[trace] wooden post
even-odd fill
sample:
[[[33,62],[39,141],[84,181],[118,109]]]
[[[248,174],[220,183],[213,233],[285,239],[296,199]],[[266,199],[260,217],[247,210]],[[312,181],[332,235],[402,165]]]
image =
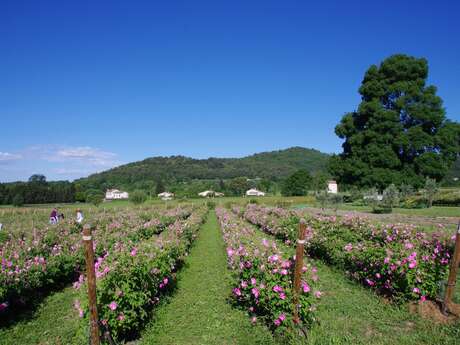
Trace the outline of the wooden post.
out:
[[[306,230],[306,222],[302,219],[299,224],[298,238],[296,247],[295,270],[294,276],[293,297],[294,311],[293,315],[295,324],[300,322],[298,313],[299,305],[299,298],[301,283],[301,278],[303,263],[303,257],[305,240]]]
[[[85,248],[86,266],[87,275],[88,295],[89,302],[90,320],[90,329],[91,345],[99,345],[100,343],[98,320],[97,306],[96,291],[96,278],[94,266],[94,258],[93,243],[91,233],[91,229],[90,225],[86,224],[83,229],[83,240]]]
[[[442,308],[442,313],[447,314],[449,310],[449,306],[451,305],[453,296],[454,296],[457,274],[460,262],[460,222],[459,222],[456,233],[455,247],[452,259],[451,260],[450,270],[446,289],[443,303]]]

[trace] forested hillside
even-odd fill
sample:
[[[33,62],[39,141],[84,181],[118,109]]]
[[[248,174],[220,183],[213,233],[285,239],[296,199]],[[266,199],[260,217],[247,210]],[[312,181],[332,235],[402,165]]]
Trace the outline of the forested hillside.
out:
[[[316,150],[297,147],[287,149],[261,153],[242,158],[219,158],[195,159],[182,156],[160,157],[148,158],[142,161],[130,163],[101,173],[91,175],[87,178],[75,181],[83,190],[92,189],[103,189],[113,187],[132,189],[148,185],[155,185],[160,182],[166,184],[191,180],[228,179],[240,177],[268,179],[273,181],[285,178],[296,171],[304,169],[312,173],[325,171],[329,155]]]

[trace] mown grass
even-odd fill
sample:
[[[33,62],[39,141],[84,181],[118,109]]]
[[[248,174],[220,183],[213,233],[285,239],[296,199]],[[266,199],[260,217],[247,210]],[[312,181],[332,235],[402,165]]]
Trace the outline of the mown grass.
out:
[[[21,315],[21,320],[8,327],[0,328],[0,345],[31,345],[35,344],[46,345],[56,344],[63,345],[71,344],[77,328],[79,320],[73,307],[73,303],[76,296],[76,292],[71,286],[59,292],[57,292],[45,298],[35,311]]]
[[[186,267],[179,273],[177,293],[172,297],[170,303],[160,307],[150,325],[143,334],[139,343],[145,345],[156,344],[186,345],[266,344],[275,344],[269,331],[261,326],[252,326],[246,314],[239,310],[232,308],[227,299],[231,291],[229,272],[226,267],[226,260],[224,244],[219,230],[215,213],[211,212],[207,221],[202,228],[195,246],[186,261]]]

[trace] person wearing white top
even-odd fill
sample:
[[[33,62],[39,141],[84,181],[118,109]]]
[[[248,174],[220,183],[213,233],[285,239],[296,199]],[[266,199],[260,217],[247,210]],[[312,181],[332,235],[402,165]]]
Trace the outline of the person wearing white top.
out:
[[[76,221],[81,224],[84,218],[83,215],[82,211],[79,208],[77,211]]]

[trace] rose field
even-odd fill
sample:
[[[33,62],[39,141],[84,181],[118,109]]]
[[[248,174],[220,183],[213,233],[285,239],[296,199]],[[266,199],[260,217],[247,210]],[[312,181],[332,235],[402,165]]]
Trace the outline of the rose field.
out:
[[[218,204],[201,202],[189,203],[172,202],[164,204],[136,206],[123,204],[106,207],[82,207],[85,217],[84,224],[91,224],[95,257],[97,307],[101,330],[109,333],[116,344],[456,344],[460,336],[458,320],[441,321],[426,311],[443,294],[454,243],[451,232],[439,227],[438,231],[428,231],[416,224],[383,223],[357,216],[316,214],[310,210],[270,206],[241,199]],[[87,344],[89,337],[89,312],[82,226],[74,221],[75,205],[61,208],[67,217],[56,225],[48,224],[48,207],[0,208],[4,228],[0,234],[0,344]],[[301,272],[297,322],[293,316],[293,281],[298,228],[301,218],[306,220],[307,232]],[[460,297],[457,285],[456,300]]]

